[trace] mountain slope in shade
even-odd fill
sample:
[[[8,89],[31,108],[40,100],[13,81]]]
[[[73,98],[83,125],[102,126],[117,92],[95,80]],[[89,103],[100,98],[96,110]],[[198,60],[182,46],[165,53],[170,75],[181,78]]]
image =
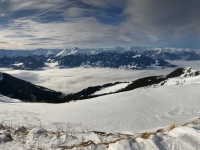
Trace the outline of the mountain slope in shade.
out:
[[[56,100],[61,98],[64,95],[60,92],[57,92],[43,87],[41,86],[37,86],[35,85],[20,79],[14,77],[10,75],[5,73],[1,73],[2,78],[0,81],[0,93],[6,96],[13,98],[19,99],[23,101],[30,102],[42,102],[40,101],[47,102],[56,102]]]
[[[40,67],[44,67],[45,65],[45,61],[46,63],[47,58],[44,57],[46,56],[39,56],[33,55],[28,55],[30,56],[13,57],[4,57],[0,58],[0,67],[10,67],[14,69],[19,69],[32,70],[36,69]]]
[[[36,69],[40,67],[44,67],[45,66],[45,62],[46,60],[44,56],[43,57],[41,56],[26,56],[24,57],[18,57],[13,59],[15,62],[15,64],[12,64],[13,68],[15,69],[19,69],[32,70]]]

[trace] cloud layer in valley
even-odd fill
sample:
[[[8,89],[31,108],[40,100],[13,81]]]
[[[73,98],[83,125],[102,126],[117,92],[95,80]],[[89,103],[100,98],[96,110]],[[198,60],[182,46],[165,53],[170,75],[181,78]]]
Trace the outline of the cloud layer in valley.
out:
[[[0,0],[0,48],[11,49],[18,49],[47,48],[61,48],[78,46],[83,47],[110,47],[118,45],[121,46],[135,45],[148,46],[164,46],[183,47],[198,48],[200,45],[199,41],[200,29],[200,20],[199,16],[200,10],[200,1],[196,0],[170,0],[166,1],[154,0],[149,1],[149,0],[100,0],[79,0],[75,1],[67,0],[39,0],[35,1],[19,0]]]
[[[79,91],[90,86],[94,86],[101,85],[109,83],[113,83],[119,81],[123,82],[128,81],[132,81],[139,78],[154,75],[159,75],[163,74],[164,75],[169,73],[175,69],[173,68],[164,69],[156,70],[127,70],[121,69],[99,68],[73,68],[71,69],[51,69],[36,71],[18,70],[2,69],[0,70],[18,78],[31,82],[35,84],[39,85],[58,91],[60,91],[66,94],[78,92]]]

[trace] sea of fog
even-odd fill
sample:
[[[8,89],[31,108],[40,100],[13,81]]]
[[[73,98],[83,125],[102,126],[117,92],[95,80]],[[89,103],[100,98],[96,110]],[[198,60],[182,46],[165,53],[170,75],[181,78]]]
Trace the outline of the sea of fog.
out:
[[[50,65],[47,67],[45,67],[39,70],[29,71],[31,70],[13,70],[9,68],[0,68],[0,71],[3,72],[7,73],[13,76],[27,81],[32,83],[52,89],[58,91],[60,91],[66,94],[77,92],[81,90],[90,86],[94,86],[101,85],[108,83],[113,83],[119,81],[123,82],[128,81],[132,81],[139,78],[148,76],[157,75],[165,75],[169,73],[175,69],[175,68],[158,69],[152,70],[126,70],[122,69],[100,68],[83,68],[81,67],[79,68],[63,69],[55,68]],[[188,67],[199,68],[200,64],[200,61],[169,61],[172,63],[178,65],[178,67]]]

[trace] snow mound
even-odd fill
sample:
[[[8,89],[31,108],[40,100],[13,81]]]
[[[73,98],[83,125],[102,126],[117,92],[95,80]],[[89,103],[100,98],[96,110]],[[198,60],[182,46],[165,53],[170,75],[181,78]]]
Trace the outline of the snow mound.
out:
[[[97,91],[91,95],[98,95],[110,93],[116,92],[128,86],[130,83],[119,83],[121,84],[116,84],[116,85],[105,88],[100,89],[102,90]]]
[[[200,148],[200,139],[199,141],[200,133],[200,119],[197,120],[186,123],[182,125],[172,125],[165,128],[154,131],[148,132],[138,133],[131,135],[132,134],[109,133],[95,131],[87,132],[80,132],[72,131],[74,132],[66,131],[58,131],[54,132],[50,131],[45,131],[45,134],[37,134],[32,131],[44,130],[40,128],[32,128],[34,129],[27,128],[27,134],[23,133],[17,133],[13,132],[13,128],[9,126],[5,126],[4,128],[9,128],[11,133],[2,133],[0,136],[1,148],[10,150],[17,149],[31,149],[54,150],[58,150],[69,149],[78,150],[82,149],[87,150],[136,150],[147,150],[164,149],[168,150],[175,149],[181,149],[186,150],[191,149],[191,150]]]
[[[190,67],[188,67],[184,69],[184,73],[180,76],[183,77],[197,76],[200,75],[200,70],[199,69],[195,69]]]

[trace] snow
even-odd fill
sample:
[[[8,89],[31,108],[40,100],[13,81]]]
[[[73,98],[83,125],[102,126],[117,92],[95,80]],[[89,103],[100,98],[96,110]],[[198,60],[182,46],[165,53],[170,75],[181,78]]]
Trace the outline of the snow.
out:
[[[25,132],[18,131],[11,127],[3,126],[2,127],[1,131],[3,131],[0,136],[1,143],[0,147],[1,149],[12,150],[18,149],[22,150],[27,149],[31,149],[54,150],[72,149],[75,150],[121,150],[157,150],[164,149],[169,150],[174,149],[189,150],[196,150],[200,145],[199,137],[200,135],[199,131],[200,127],[200,119],[197,120],[184,125],[179,126],[175,126],[175,128],[170,129],[170,127],[160,130],[153,132],[149,132],[149,137],[144,137],[144,133],[132,135],[118,134],[109,134],[98,132],[76,132],[70,133],[70,131],[59,131],[55,132],[47,131],[41,128],[35,127],[31,128],[25,128]],[[20,128],[24,128],[23,126]]]
[[[131,57],[133,58],[137,58],[142,56],[137,54],[134,56]]]
[[[180,77],[171,79],[167,82],[167,86],[157,86],[155,89],[154,86],[147,88],[142,88],[127,92],[109,95],[81,101],[55,105],[51,104],[29,103],[20,103],[20,105],[12,105],[8,103],[1,103],[2,108],[0,111],[1,114],[0,119],[6,118],[7,121],[11,120],[15,123],[28,124],[39,124],[39,120],[43,122],[47,128],[55,128],[55,122],[60,122],[64,125],[69,122],[72,126],[80,126],[80,121],[82,125],[90,130],[99,131],[103,131],[115,133],[117,132],[122,133],[132,133],[155,129],[175,123],[182,123],[186,121],[199,116],[200,114],[199,90],[200,76],[195,77],[186,77],[188,78]],[[173,80],[186,80],[181,84],[177,85]]]
[[[65,49],[62,51],[56,54],[55,57],[63,57],[69,55],[76,55],[91,54],[95,52],[89,49],[80,49],[77,47],[73,48],[75,49]]]
[[[91,95],[99,95],[103,94],[116,92],[119,91],[119,90],[124,88],[130,84],[131,83],[119,83],[121,84],[116,84],[116,85],[105,88],[100,89],[102,90],[97,91]]]
[[[194,69],[190,67],[188,67],[184,69],[184,73],[180,76],[182,77],[193,76],[199,75],[200,74],[200,70],[198,69]]]
[[[68,55],[69,51],[70,50],[66,49],[62,51],[55,55],[55,57],[63,57]]]
[[[181,76],[174,78],[168,79],[163,86],[159,84],[152,86],[136,89],[132,91],[108,95],[86,100],[61,104],[27,103],[14,103],[16,100],[9,99],[2,96],[0,104],[0,118],[4,127],[0,126],[1,139],[3,143],[0,146],[1,149],[35,149],[39,147],[45,150],[49,150],[70,147],[74,150],[84,149],[94,150],[92,149],[100,150],[105,149],[110,150],[133,149],[149,149],[147,150],[164,149],[170,150],[173,149],[197,149],[200,145],[200,118],[199,120],[200,112],[199,90],[200,80],[200,76]],[[11,123],[14,128],[7,128]],[[146,139],[143,135],[149,135]],[[180,81],[178,85],[176,81]],[[20,124],[24,126],[19,127]],[[81,145],[87,145],[84,147]]]
[[[23,66],[23,63],[16,63],[18,64],[13,64],[13,65],[18,67]]]
[[[17,99],[14,99],[4,96],[0,94],[0,103],[20,103],[23,102]]]

